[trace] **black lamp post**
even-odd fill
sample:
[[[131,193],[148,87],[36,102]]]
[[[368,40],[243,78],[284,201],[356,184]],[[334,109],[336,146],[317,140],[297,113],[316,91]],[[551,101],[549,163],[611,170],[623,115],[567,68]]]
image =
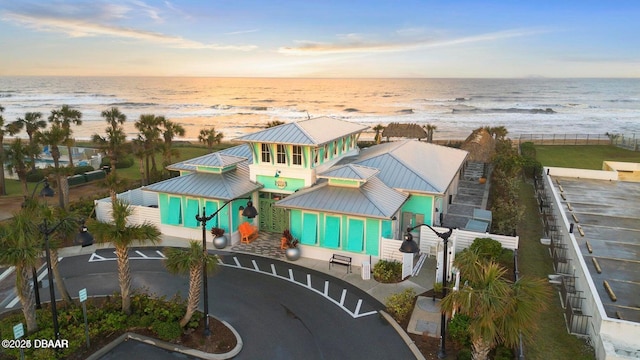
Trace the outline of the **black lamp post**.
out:
[[[44,184],[42,189],[39,194],[40,197],[53,197],[55,193],[53,189],[50,187],[47,179],[45,177],[35,185],[30,198],[25,200],[22,204],[23,209],[28,206],[28,202],[33,201],[36,192],[39,185]],[[39,286],[37,278],[37,272],[35,267],[32,267],[32,275],[34,292],[36,303],[36,308],[41,310],[41,306],[39,290]]]
[[[432,230],[437,236],[443,240],[444,247],[443,256],[443,272],[442,276],[443,292],[443,298],[446,297],[447,291],[447,262],[448,244],[448,240],[452,233],[453,229],[449,228],[448,232],[440,233],[438,232],[429,225],[425,224],[420,224],[413,227],[408,227],[405,236],[405,240],[402,245],[406,243],[411,243],[416,246],[412,239],[411,231],[421,226],[425,226]],[[443,310],[441,313],[441,339],[440,348],[437,355],[440,360],[446,358],[445,344],[446,326],[446,314]],[[402,246],[400,250],[402,252]]]
[[[44,235],[45,241],[45,247],[46,259],[48,274],[48,279],[50,295],[53,323],[56,340],[60,340],[60,335],[57,314],[56,301],[53,278],[51,263],[49,236],[64,222],[73,219],[69,218],[66,218],[60,221],[55,225],[51,227],[48,226],[48,220],[45,218],[43,222],[39,227],[39,231]],[[82,226],[76,238],[75,243],[81,243],[83,247],[93,245],[93,238],[90,233],[88,233],[87,229],[83,222]]]
[[[250,200],[252,198],[244,197],[236,198],[227,201],[218,209],[212,214],[207,216],[205,207],[202,208],[202,215],[196,214],[195,219],[201,223],[202,231],[203,262],[203,274],[202,278],[204,310],[205,321],[204,336],[210,336],[209,322],[208,295],[208,286],[207,267],[206,258],[207,254],[206,235],[206,225],[208,221],[212,219],[225,207],[234,200],[246,199]],[[242,215],[249,218],[255,218],[258,214],[257,210],[253,207],[252,202],[248,200],[247,207],[243,209]]]

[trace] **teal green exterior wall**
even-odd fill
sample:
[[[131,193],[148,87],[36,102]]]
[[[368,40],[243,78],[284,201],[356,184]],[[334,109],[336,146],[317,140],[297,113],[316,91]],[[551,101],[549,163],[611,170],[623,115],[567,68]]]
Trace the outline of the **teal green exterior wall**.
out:
[[[290,231],[294,237],[300,239],[301,244],[318,246],[323,248],[332,249],[370,255],[375,256],[379,256],[379,240],[381,233],[382,220],[373,218],[366,218],[352,217],[345,215],[317,212],[313,212],[290,209]],[[315,241],[311,241],[309,233],[313,231],[317,234]],[[387,223],[390,231],[391,225],[391,221],[383,221]]]
[[[201,215],[202,207],[205,206],[206,215],[210,215],[216,212],[224,203],[225,201],[209,199],[203,199],[160,193],[158,195],[159,201],[160,219],[162,224],[181,226],[192,228],[196,228],[200,226],[199,222],[195,220],[195,215]],[[207,222],[207,229],[214,227],[219,227],[225,230],[225,232],[230,232],[230,228],[235,230],[240,223],[247,220],[240,216],[239,207],[246,203],[240,201],[236,201],[223,208],[214,218]],[[231,228],[229,222],[229,211],[233,210]]]
[[[401,212],[410,212],[416,214],[422,214],[424,217],[424,223],[428,225],[432,225],[432,220],[433,198],[432,196],[419,195],[415,194],[411,194],[409,198],[405,203],[401,209]],[[417,224],[413,224],[414,226]]]
[[[264,189],[279,191],[288,191],[293,192],[305,186],[304,184],[304,180],[295,178],[281,177],[257,175],[256,180],[260,183],[264,185]]]

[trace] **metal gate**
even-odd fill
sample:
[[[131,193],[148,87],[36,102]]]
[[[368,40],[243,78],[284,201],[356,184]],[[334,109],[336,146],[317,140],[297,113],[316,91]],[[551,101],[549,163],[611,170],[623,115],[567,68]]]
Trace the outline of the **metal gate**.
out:
[[[275,207],[274,205],[276,201],[271,199],[260,198],[259,201],[259,208],[260,230],[263,231],[281,233],[289,227],[288,212],[283,208]]]

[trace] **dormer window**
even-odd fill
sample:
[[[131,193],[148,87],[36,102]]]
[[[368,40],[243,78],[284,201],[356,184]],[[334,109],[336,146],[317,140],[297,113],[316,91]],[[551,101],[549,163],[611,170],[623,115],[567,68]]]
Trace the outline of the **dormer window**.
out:
[[[279,164],[286,164],[286,157],[285,146],[280,144],[277,144],[277,148],[276,155],[277,155],[276,162]]]
[[[339,142],[335,141],[334,140],[333,147],[334,156],[338,154],[338,143]]]
[[[327,159],[329,158],[329,148],[328,144],[325,144],[324,147],[324,158]]]
[[[343,138],[342,141],[342,149],[343,153],[346,152],[346,145],[347,141],[346,138]]]
[[[263,163],[271,163],[271,155],[269,146],[270,145],[262,143],[264,144],[261,144],[261,159]]]
[[[302,147],[297,145],[293,145],[292,154],[292,161],[293,165],[302,165]]]

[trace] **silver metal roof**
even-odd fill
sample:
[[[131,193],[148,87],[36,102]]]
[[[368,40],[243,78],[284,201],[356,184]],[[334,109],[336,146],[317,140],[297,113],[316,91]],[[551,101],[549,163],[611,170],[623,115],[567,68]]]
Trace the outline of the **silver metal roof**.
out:
[[[413,191],[444,194],[468,156],[468,151],[413,140],[404,140],[406,141],[391,142],[378,145],[362,150],[353,163],[379,169],[380,173],[376,176],[391,188]]]
[[[378,173],[379,173],[379,170],[375,168],[359,165],[351,164],[344,165],[332,168],[322,173],[317,175],[318,178],[323,178],[345,179],[350,180],[367,180]]]
[[[277,202],[275,206],[295,209],[302,209],[369,217],[389,219],[399,210],[409,195],[390,188],[381,181],[375,177],[371,177],[367,183],[357,188],[333,186],[329,186],[327,180],[321,180],[314,186],[297,192]]]
[[[251,142],[274,143],[284,144],[305,145],[319,145],[324,144],[345,136],[361,132],[369,127],[362,125],[356,123],[327,117],[319,117],[280,125],[240,137],[236,140]]]
[[[245,161],[252,162],[252,154],[248,144],[242,144],[213,153],[203,155],[195,158],[189,159],[167,166],[167,170],[180,171],[195,171],[197,166],[201,165],[204,166],[219,166],[224,167],[235,163],[239,163]]]
[[[236,169],[222,174],[200,173],[194,173],[173,178],[144,187],[145,190],[162,193],[176,194],[189,196],[227,200],[247,195],[261,188],[263,186],[249,180],[249,170],[246,162],[238,164]]]

